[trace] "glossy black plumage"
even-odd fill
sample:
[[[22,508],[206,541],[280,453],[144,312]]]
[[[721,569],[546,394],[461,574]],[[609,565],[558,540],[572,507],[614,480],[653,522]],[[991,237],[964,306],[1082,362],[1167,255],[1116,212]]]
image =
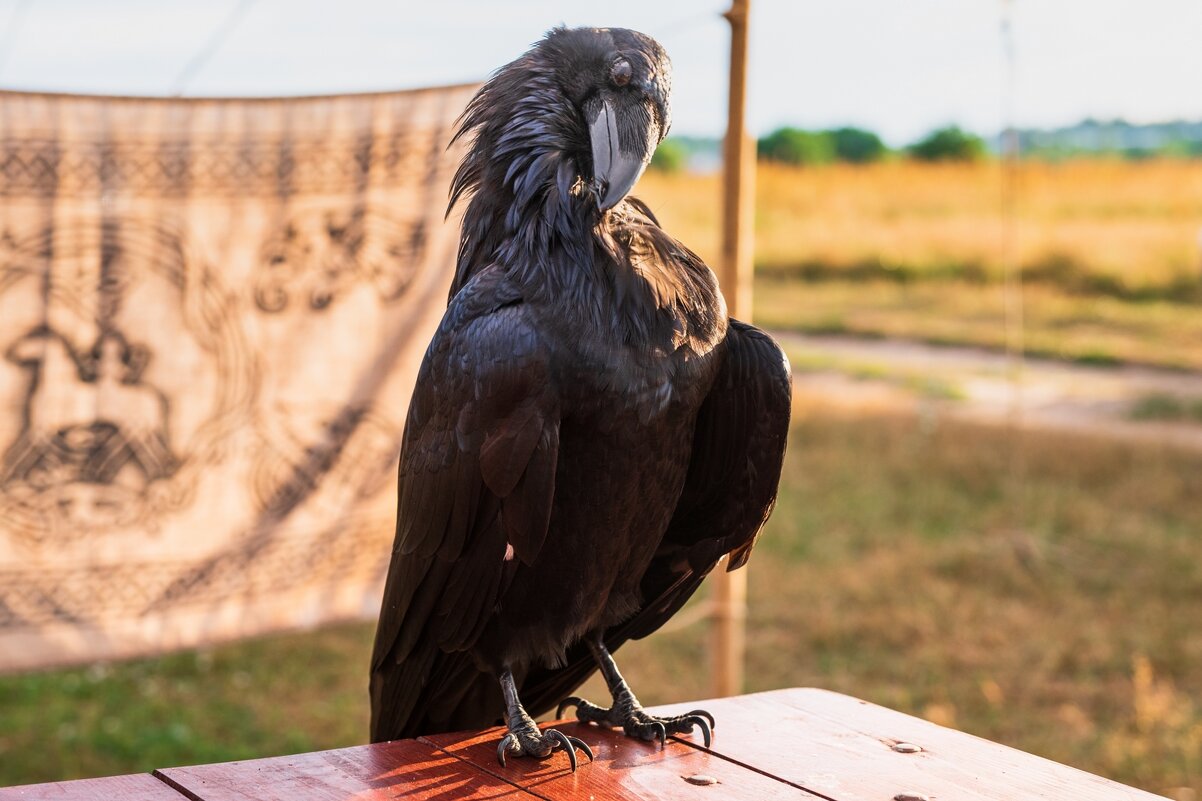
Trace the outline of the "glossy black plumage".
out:
[[[697,257],[663,231],[645,206],[630,197],[603,211],[601,199],[619,194],[594,167],[597,119],[609,120],[616,160],[626,159],[623,181],[640,169],[669,125],[670,66],[658,44],[643,35],[618,29],[558,29],[492,78],[466,110],[460,131],[473,142],[452,188],[452,203],[469,198],[449,307],[424,359],[408,414],[401,456],[397,534],[372,658],[372,741],[490,725],[506,711],[496,677],[510,669],[525,707],[535,715],[552,708],[597,667],[581,638],[599,633],[609,650],[655,630],[684,603],[723,555],[742,566],[774,502],[789,421],[790,379],[786,360],[771,339],[751,326],[728,320],[713,274]]]

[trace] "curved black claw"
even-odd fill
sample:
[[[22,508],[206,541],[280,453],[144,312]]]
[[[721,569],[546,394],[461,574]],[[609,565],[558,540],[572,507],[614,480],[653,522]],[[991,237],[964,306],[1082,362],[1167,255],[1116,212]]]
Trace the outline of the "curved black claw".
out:
[[[500,741],[497,748],[497,757],[501,766],[506,767],[506,755],[528,756],[543,759],[559,749],[567,752],[573,773],[577,770],[578,762],[575,751],[579,749],[593,762],[594,754],[588,744],[577,738],[568,736],[553,728],[541,733],[530,720],[529,728],[523,727],[508,732]]]
[[[591,763],[594,761],[594,754],[590,746],[584,741],[574,737],[568,737],[569,741],[586,755]]]
[[[517,737],[514,733],[510,732],[503,737],[498,746],[497,753],[498,761],[502,767],[506,767],[506,751],[512,749],[520,752],[521,746]]]
[[[705,748],[709,748],[712,741],[712,732],[711,725],[712,717],[705,713],[690,713],[684,717],[684,721],[696,725],[702,731]]]
[[[577,761],[574,747],[565,735],[557,730],[551,730],[546,735],[557,741],[562,748],[566,751],[570,761],[571,769],[573,773],[577,770]]]
[[[661,750],[666,747],[667,729],[663,722],[658,721],[654,721],[652,725],[656,732],[661,748]]]
[[[578,746],[589,758],[591,763],[593,760],[593,754],[590,747],[585,743],[577,738],[570,737],[557,730],[553,729],[546,732],[546,736],[556,741],[559,745],[568,754],[573,774],[577,769],[578,764],[575,751]]]
[[[569,707],[578,707],[585,703],[584,699],[573,696],[569,696],[559,703],[556,713],[556,719],[562,719],[565,709]]]
[[[707,719],[709,723],[711,731],[716,728],[716,723],[715,718],[705,710],[697,709],[685,713],[685,717],[697,716],[701,716]]]

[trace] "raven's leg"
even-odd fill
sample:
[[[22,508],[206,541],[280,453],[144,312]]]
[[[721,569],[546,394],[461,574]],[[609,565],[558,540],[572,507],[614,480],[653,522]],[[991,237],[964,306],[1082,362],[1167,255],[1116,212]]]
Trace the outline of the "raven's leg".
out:
[[[694,710],[683,715],[668,718],[649,715],[643,708],[622,676],[613,658],[598,635],[595,640],[589,640],[589,645],[599,665],[613,699],[612,705],[608,710],[577,697],[570,697],[561,702],[556,715],[561,718],[566,707],[575,706],[578,721],[593,722],[612,727],[621,727],[627,735],[648,741],[659,740],[662,746],[669,734],[690,734],[694,727],[700,728],[706,748],[710,745],[714,718],[703,710]]]
[[[497,754],[500,765],[505,766],[507,754],[545,758],[554,751],[562,748],[567,752],[573,773],[577,769],[576,747],[593,761],[593,753],[587,744],[575,737],[569,737],[554,729],[542,732],[520,703],[512,673],[506,668],[499,678],[506,705],[507,733],[498,746]]]

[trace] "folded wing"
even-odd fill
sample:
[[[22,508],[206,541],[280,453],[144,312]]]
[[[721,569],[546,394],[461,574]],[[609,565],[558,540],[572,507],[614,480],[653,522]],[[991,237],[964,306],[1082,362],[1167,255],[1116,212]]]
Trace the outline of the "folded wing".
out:
[[[428,350],[418,376],[405,427],[399,470],[397,531],[374,648],[371,673],[372,741],[394,739],[454,727],[457,718],[469,722],[503,708],[495,680],[479,672],[466,652],[475,643],[518,563],[531,563],[541,548],[550,515],[558,453],[559,413],[545,348],[518,300],[497,300],[497,275],[484,272],[456,297]]]
[[[723,556],[729,556],[728,571],[744,565],[774,505],[783,462],[791,409],[791,377],[788,362],[778,345],[768,335],[752,326],[732,320],[725,342],[722,367],[698,415],[687,481],[662,543],[640,584],[644,603],[637,615],[606,632],[605,640],[611,651],[627,640],[641,638],[660,628],[687,600]],[[596,669],[590,654],[582,645],[571,648],[564,668],[532,670],[522,687],[522,697],[535,715],[552,708]]]

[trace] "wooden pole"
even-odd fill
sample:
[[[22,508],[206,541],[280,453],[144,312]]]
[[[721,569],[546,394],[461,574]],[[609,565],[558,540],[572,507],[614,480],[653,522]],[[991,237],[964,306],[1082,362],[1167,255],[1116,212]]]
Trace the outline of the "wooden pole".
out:
[[[745,132],[746,74],[750,0],[732,0],[732,6],[725,15],[731,27],[730,69],[728,104],[728,126],[724,142],[722,245],[719,278],[730,316],[750,321],[752,306],[752,275],[755,153],[754,143]],[[725,565],[719,565],[713,577],[712,663],[711,672],[713,697],[731,696],[741,692],[743,685],[747,580],[746,568],[733,573],[725,572]]]
[[[722,246],[719,278],[728,306],[729,315],[746,321],[751,318],[755,163],[754,141],[746,135],[745,124],[747,47],[750,0],[732,0],[732,6],[725,16],[731,26],[731,39],[728,107],[728,126],[724,140],[723,163],[723,213]]]

